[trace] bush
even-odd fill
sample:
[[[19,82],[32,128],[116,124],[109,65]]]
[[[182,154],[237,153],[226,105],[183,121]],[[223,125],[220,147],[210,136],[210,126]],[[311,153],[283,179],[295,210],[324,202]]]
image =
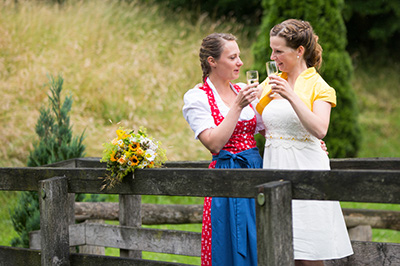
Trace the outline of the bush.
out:
[[[79,137],[72,138],[72,130],[70,124],[69,114],[72,104],[72,96],[66,97],[63,104],[61,100],[61,93],[63,84],[63,80],[60,75],[56,80],[51,75],[49,84],[51,95],[49,95],[50,104],[49,108],[41,108],[40,112],[40,116],[36,125],[36,132],[39,137],[39,142],[34,146],[34,150],[30,153],[27,164],[31,167],[39,166],[69,159],[83,157],[85,148],[83,144],[84,133]],[[14,210],[10,215],[15,230],[19,236],[11,240],[11,245],[14,246],[29,248],[29,231],[40,230],[40,216],[38,194],[37,192],[21,192],[18,197],[16,206]],[[77,200],[82,200],[82,195],[77,195]]]
[[[331,157],[355,157],[360,146],[361,131],[358,122],[358,111],[355,96],[351,86],[352,76],[353,70],[351,60],[346,50],[346,31],[343,19],[341,13],[343,6],[343,0],[316,1],[276,0],[263,0],[262,3],[265,12],[260,29],[260,33],[257,42],[253,45],[254,64],[253,68],[258,69],[262,78],[266,78],[265,62],[268,61],[271,53],[269,46],[269,32],[272,27],[286,19],[293,18],[305,20],[310,22],[319,38],[319,41],[324,50],[323,57],[324,62],[321,70],[321,74],[328,84],[336,90],[338,107],[332,109],[330,128],[328,134],[324,140],[326,141]]]

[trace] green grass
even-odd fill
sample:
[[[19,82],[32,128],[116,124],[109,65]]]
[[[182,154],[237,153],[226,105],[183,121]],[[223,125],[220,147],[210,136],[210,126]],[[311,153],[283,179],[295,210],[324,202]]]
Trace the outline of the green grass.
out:
[[[9,244],[11,240],[12,239],[17,236],[17,233],[13,230],[13,226],[10,217],[10,210],[12,210],[16,202],[17,194],[19,192],[7,191],[0,191],[0,227],[0,245],[8,246],[11,244]]]
[[[227,20],[215,21],[206,15],[183,13],[171,14],[158,4],[145,4],[141,1],[133,1],[129,4],[123,1],[68,1],[61,7],[40,1],[22,1],[16,6],[14,1],[1,1],[0,6],[0,89],[2,96],[0,100],[0,167],[25,167],[32,144],[37,138],[34,130],[41,106],[47,103],[48,88],[42,85],[48,82],[47,74],[62,74],[64,81],[64,94],[71,93],[74,101],[71,114],[71,120],[76,136],[86,129],[86,157],[101,157],[102,143],[109,140],[120,125],[129,128],[147,127],[149,134],[162,141],[166,149],[169,160],[210,160],[210,153],[193,137],[193,133],[182,116],[183,94],[201,80],[201,71],[198,58],[198,50],[202,38],[212,32],[229,32],[238,36],[244,65],[239,81],[243,81],[246,67],[252,65],[251,45],[255,40],[252,33],[242,25]],[[360,110],[359,119],[363,133],[359,157],[400,157],[400,112],[398,103],[400,78],[400,64],[388,62],[377,66],[355,60],[355,73],[353,84]],[[17,192],[0,192],[0,245],[9,245],[9,241],[16,235],[9,219],[8,210],[15,202]],[[201,204],[202,199],[196,198],[143,196],[143,202],[171,204],[175,203],[192,204]],[[373,241],[400,243],[399,232],[373,229]],[[164,255],[145,252],[144,258],[163,259],[199,265],[198,258]],[[345,208],[385,208],[399,210],[399,205],[378,205],[351,203],[341,203]],[[200,225],[182,225],[179,230],[200,231]],[[119,250],[107,248],[107,254],[119,256]],[[108,199],[115,202],[118,197],[114,196]]]

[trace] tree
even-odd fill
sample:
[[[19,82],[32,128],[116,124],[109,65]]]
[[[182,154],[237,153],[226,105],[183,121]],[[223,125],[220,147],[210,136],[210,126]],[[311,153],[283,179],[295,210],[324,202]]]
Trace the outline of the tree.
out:
[[[323,55],[323,65],[321,69],[321,75],[336,91],[338,107],[332,109],[331,122],[328,134],[325,138],[331,157],[356,157],[360,144],[361,131],[358,122],[358,110],[356,104],[355,94],[351,87],[351,83],[353,71],[351,60],[349,55],[346,51],[346,30],[341,13],[343,8],[344,0],[328,0],[324,1],[320,0],[301,1],[291,0],[262,0],[264,12],[258,40],[253,47],[254,64],[253,68],[258,69],[262,77],[266,77],[265,62],[268,61],[271,53],[269,46],[269,31],[275,25],[289,18],[295,18],[305,20],[310,22],[319,38],[319,42],[324,50]]]
[[[83,157],[85,148],[83,144],[84,136],[84,132],[78,137],[73,138],[70,123],[69,113],[72,105],[72,96],[67,96],[62,104],[61,97],[63,82],[61,75],[56,79],[49,75],[49,84],[51,95],[48,96],[50,103],[50,108],[41,107],[40,114],[36,127],[36,132],[39,138],[38,143],[34,145],[34,150],[30,152],[27,165],[31,167],[39,166],[69,159]],[[15,230],[19,236],[11,240],[11,246],[29,247],[29,232],[33,230],[39,230],[40,226],[40,217],[38,196],[37,192],[21,192],[18,197],[18,201],[13,213],[11,215],[11,219]]]
[[[373,56],[375,64],[377,59],[382,61],[385,65],[389,61],[395,58],[399,58],[400,54],[398,47],[400,46],[400,1],[383,0],[379,1],[373,0],[346,0],[345,8],[343,13],[348,32],[348,40],[349,42],[348,51],[360,56],[364,59]],[[367,61],[362,59],[362,62]]]

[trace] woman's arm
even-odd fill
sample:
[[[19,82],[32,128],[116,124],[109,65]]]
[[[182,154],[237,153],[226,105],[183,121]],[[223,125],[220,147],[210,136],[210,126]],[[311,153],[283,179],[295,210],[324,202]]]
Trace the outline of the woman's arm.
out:
[[[311,111],[297,95],[286,80],[276,76],[272,76],[270,84],[276,84],[272,88],[271,93],[277,92],[284,98],[288,100],[291,104],[293,108],[300,120],[303,125],[311,134],[320,139],[324,138],[326,135],[329,127],[331,108],[331,104],[328,102],[320,100],[316,100],[313,104],[313,111]]]
[[[230,139],[238,121],[242,110],[245,107],[250,103],[256,98],[256,89],[253,87],[257,85],[256,83],[239,90],[240,91],[236,97],[235,100],[226,116],[222,122],[218,126],[214,128],[207,129],[200,133],[198,137],[204,146],[213,153],[219,153],[220,151]]]

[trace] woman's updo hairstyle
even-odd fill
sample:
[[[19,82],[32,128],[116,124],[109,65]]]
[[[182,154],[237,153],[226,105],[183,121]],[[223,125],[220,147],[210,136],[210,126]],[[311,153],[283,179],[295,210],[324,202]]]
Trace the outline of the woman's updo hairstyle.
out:
[[[211,72],[211,68],[207,60],[210,56],[217,60],[219,59],[223,51],[223,48],[225,41],[236,41],[236,37],[231,34],[223,33],[212,33],[203,39],[202,42],[199,54],[203,76],[203,81],[208,77]]]
[[[318,36],[314,32],[312,27],[309,22],[295,19],[288,19],[279,24],[276,25],[271,29],[270,34],[271,37],[276,37],[274,36],[285,38],[287,46],[293,49],[296,49],[300,46],[305,47],[304,58],[308,67],[314,67],[318,69],[321,65],[322,61],[322,48],[318,42]]]

